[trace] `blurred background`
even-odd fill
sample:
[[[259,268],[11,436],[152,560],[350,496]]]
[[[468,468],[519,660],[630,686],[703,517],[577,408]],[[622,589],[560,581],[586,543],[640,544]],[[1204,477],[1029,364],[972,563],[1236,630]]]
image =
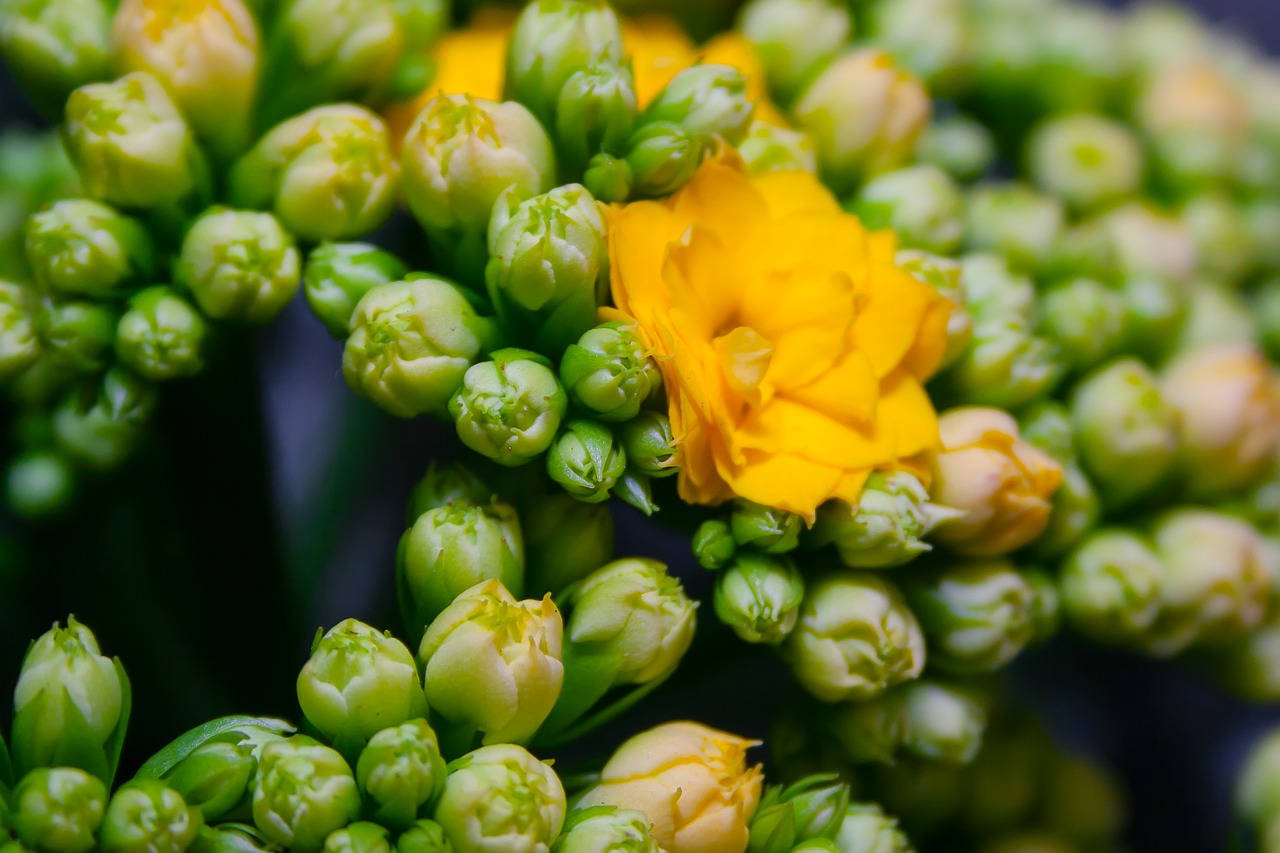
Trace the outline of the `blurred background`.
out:
[[[94,628],[108,654],[122,656],[134,680],[134,718],[124,764],[128,771],[178,733],[213,716],[243,711],[297,717],[294,680],[316,629],[352,615],[382,626],[395,626],[393,560],[408,491],[431,459],[455,454],[453,431],[422,420],[396,422],[350,392],[340,376],[341,344],[332,340],[299,299],[269,329],[229,333],[209,371],[164,393],[158,428],[126,469],[94,483],[69,517],[45,527],[23,527],[0,517],[0,684],[12,684],[27,641],[72,611]],[[1064,637],[1019,659],[1013,672],[1014,691],[1045,714],[1059,737],[1072,747],[1105,762],[1123,777],[1131,805],[1130,846],[1139,851],[1210,851],[1224,848],[1233,780],[1248,745],[1280,720],[1280,708],[1250,707],[1220,695],[1188,668],[1091,648]],[[761,738],[782,695],[787,673],[763,650],[734,641],[715,619],[705,618],[693,656],[655,697],[583,747],[607,749],[625,732],[680,715]],[[617,554],[651,556],[669,561],[693,594],[708,600],[711,576],[693,565],[685,534],[661,529],[619,505]],[[1280,4],[1275,0],[1195,0],[1204,17],[1280,54]],[[44,126],[0,65],[0,128]],[[412,258],[418,239],[411,224],[397,219],[380,238]],[[741,702],[743,684],[753,684],[752,702]]]

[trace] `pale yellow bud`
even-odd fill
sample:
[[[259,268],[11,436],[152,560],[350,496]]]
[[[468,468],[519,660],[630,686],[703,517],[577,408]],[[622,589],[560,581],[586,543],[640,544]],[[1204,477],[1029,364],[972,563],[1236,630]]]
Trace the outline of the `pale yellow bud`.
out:
[[[1152,134],[1159,135],[1185,130],[1210,128],[1228,138],[1240,139],[1248,132],[1250,124],[1249,104],[1242,94],[1223,73],[1208,61],[1194,60],[1168,66],[1160,70],[1146,87],[1138,107],[1141,124]]]
[[[932,536],[958,553],[974,556],[991,556],[1009,553],[1033,541],[1045,529],[1052,506],[1051,499],[1062,481],[1062,468],[1054,459],[1021,439],[1016,422],[1010,414],[994,408],[968,407],[947,411],[939,420],[942,449],[932,456],[933,480],[932,501],[959,510],[964,515],[939,528]]]
[[[667,853],[744,853],[748,842],[748,824],[758,805],[763,778],[760,766],[747,767],[745,750],[759,743],[690,722],[669,723],[637,735],[618,748],[602,771],[600,783],[585,794],[578,806],[612,805],[643,812],[652,824],[651,835]]]

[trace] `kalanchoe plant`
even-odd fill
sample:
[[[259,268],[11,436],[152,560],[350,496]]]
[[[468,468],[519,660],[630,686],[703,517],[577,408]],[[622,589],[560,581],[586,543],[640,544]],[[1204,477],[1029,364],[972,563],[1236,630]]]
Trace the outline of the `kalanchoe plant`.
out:
[[[293,238],[273,214],[216,207],[202,214],[187,231],[174,267],[175,282],[191,293],[202,312],[213,318],[258,323],[268,322],[295,296],[301,272],[301,257]]]
[[[713,600],[716,616],[746,642],[774,645],[782,643],[796,626],[805,591],[803,577],[792,561],[784,556],[770,556],[747,549],[734,558],[733,562],[718,573]]]
[[[506,349],[491,354],[491,360],[476,364],[467,370],[449,405],[459,437],[468,447],[502,465],[512,466],[528,463],[552,446],[567,406],[566,395],[555,374],[542,357],[524,350]]]
[[[660,373],[638,336],[636,328],[621,321],[612,321],[588,330],[574,343],[568,346],[560,362],[559,375],[573,403],[601,420],[610,421],[630,421],[638,416],[643,405],[657,392],[661,385]]]
[[[408,829],[418,816],[429,812],[444,785],[446,769],[435,734],[424,719],[414,719],[376,733],[361,752],[356,768],[357,781],[367,802],[373,805],[373,817],[381,824],[399,829]]]
[[[71,199],[57,202],[28,218],[25,231],[26,256],[37,285],[62,295],[78,295],[101,299],[116,298],[127,294],[129,286],[156,275],[155,253],[150,235],[141,223],[114,210],[106,205],[86,199]]]
[[[258,771],[255,777],[252,810],[254,824],[272,842],[283,847],[313,853],[321,849],[328,834],[358,818],[361,806],[359,789],[349,766],[338,752],[307,737],[299,736],[266,744],[260,754]]]
[[[404,263],[391,254],[367,243],[345,243],[325,242],[308,254],[303,276],[304,293],[312,311],[335,338],[345,339],[350,331],[350,324],[357,305],[366,293],[375,287],[404,279],[408,271]]]
[[[500,845],[513,853],[535,853],[548,848],[560,833],[566,814],[565,794],[560,780],[550,767],[519,746],[499,744],[482,747],[451,763],[443,794],[436,808],[434,817],[455,850],[488,850]]]

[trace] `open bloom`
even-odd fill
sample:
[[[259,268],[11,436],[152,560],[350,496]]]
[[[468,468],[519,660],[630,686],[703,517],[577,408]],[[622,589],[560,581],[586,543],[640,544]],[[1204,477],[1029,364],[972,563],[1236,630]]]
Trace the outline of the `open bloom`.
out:
[[[817,506],[833,497],[854,503],[872,470],[897,467],[907,458],[933,447],[938,439],[936,415],[921,385],[935,370],[946,348],[949,302],[894,265],[893,236],[868,233],[809,172],[789,171],[748,178],[735,160],[709,161],[686,187],[666,201],[637,203],[610,212],[610,233],[613,295],[618,308],[633,317],[659,364],[667,390],[683,500],[714,505],[738,496],[813,519]]]

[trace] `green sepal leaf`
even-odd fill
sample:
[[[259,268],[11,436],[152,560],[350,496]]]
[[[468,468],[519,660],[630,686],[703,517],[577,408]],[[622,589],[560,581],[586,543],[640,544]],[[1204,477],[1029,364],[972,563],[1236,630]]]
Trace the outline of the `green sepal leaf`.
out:
[[[104,780],[109,791],[112,787],[120,759],[131,716],[132,702],[132,693],[131,682],[119,657],[114,657],[113,663],[120,682],[121,696],[121,711],[117,726],[103,746],[104,754],[107,764],[107,776]]]
[[[216,719],[200,725],[181,735],[146,761],[138,771],[134,778],[145,779],[161,779],[179,763],[204,744],[227,734],[251,727],[262,728],[283,735],[293,734],[297,729],[288,722],[274,718],[243,715],[234,715]]]
[[[649,517],[659,509],[652,497],[651,477],[643,473],[628,469],[616,482],[609,493],[637,509]]]

